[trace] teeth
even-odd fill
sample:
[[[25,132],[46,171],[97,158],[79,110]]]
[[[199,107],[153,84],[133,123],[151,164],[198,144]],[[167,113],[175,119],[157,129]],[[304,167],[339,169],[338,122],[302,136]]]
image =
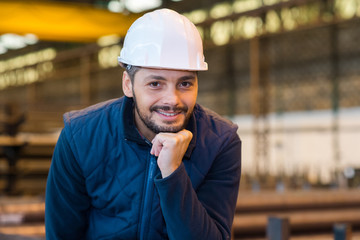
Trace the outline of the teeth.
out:
[[[177,113],[173,113],[159,112],[162,114],[166,116],[173,116],[177,115]]]

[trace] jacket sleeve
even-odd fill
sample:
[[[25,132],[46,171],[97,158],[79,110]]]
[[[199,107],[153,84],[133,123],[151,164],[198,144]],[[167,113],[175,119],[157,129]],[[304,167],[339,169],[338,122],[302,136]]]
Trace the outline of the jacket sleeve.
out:
[[[87,226],[87,215],[90,204],[90,202],[86,192],[84,179],[77,161],[70,147],[65,131],[63,130],[59,138],[55,148],[48,176],[47,183],[45,205],[46,203],[45,212],[46,239],[50,240],[57,239],[55,240],[62,239],[66,240],[75,239],[85,239],[85,235]]]
[[[169,237],[171,240],[182,239],[206,239],[210,240],[231,238],[231,229],[234,216],[238,192],[241,170],[241,142],[237,134],[233,133],[226,145],[218,155],[203,182],[196,191],[193,189],[192,184],[183,164],[171,175],[163,179],[159,176],[154,180],[159,194],[161,207],[166,224]]]

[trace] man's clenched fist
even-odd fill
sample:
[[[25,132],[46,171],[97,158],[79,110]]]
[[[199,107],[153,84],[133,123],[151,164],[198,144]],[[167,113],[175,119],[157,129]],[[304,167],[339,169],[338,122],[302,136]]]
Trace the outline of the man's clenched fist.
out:
[[[150,153],[158,157],[157,163],[161,172],[163,178],[167,177],[179,167],[182,161],[182,159],[186,151],[191,140],[193,135],[190,131],[184,129],[176,133],[160,133],[156,135],[152,141],[152,148]]]

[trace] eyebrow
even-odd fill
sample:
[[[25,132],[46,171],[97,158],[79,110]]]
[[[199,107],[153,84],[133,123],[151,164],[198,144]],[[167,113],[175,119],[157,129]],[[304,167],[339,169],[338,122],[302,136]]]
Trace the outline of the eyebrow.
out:
[[[179,78],[180,81],[191,80],[195,80],[196,79],[195,75],[185,75],[187,76],[183,76]]]
[[[196,75],[186,75],[181,77],[177,80],[183,81],[190,80],[194,80],[196,79]],[[146,78],[146,79],[151,80],[166,80],[166,78],[162,76],[158,75],[151,75],[147,77]]]
[[[158,75],[151,75],[147,77],[146,78],[146,79],[157,80],[165,80],[167,79],[163,77]]]

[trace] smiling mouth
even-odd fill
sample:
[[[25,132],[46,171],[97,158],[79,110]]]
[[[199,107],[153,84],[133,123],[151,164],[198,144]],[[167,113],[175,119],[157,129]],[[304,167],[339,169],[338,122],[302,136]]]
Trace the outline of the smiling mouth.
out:
[[[175,116],[181,113],[182,112],[170,112],[156,111],[157,112],[160,114],[171,117],[174,116]]]
[[[188,110],[186,106],[182,107],[163,106],[162,106],[154,106],[150,108],[150,111],[153,111],[163,116],[163,117],[174,118],[180,115],[181,114],[185,114],[187,111]]]

